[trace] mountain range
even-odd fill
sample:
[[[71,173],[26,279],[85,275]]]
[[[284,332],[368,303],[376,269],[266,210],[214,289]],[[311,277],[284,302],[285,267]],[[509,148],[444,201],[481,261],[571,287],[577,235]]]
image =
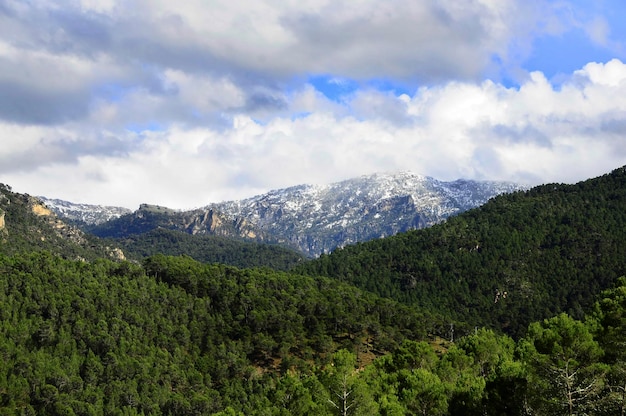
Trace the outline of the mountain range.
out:
[[[83,231],[77,226],[66,221],[46,206],[39,198],[24,194],[15,193],[9,185],[0,184],[0,253],[10,254],[34,250],[44,250],[72,259],[77,259],[90,261],[99,258],[107,258],[119,260],[125,259],[123,251],[116,245],[109,241],[105,241]]]
[[[131,212],[122,208],[76,204],[53,199],[42,198],[48,207],[60,216],[81,224],[92,233],[101,237],[122,238],[160,228],[183,231],[195,235],[215,235],[284,245],[299,251],[310,257],[315,257],[346,245],[388,236],[409,230],[428,227],[441,222],[452,215],[480,206],[496,195],[525,189],[522,185],[506,182],[462,180],[448,182],[406,172],[390,174],[374,174],[326,185],[301,185],[273,191],[246,199],[211,204],[199,209],[180,211],[154,205],[142,204],[138,210]]]

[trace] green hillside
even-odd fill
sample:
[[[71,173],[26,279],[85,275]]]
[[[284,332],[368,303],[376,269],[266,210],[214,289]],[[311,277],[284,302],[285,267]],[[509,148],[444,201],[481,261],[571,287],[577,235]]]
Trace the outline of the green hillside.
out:
[[[49,414],[92,414],[115,414],[125,408],[148,414],[188,414],[188,410],[202,415],[233,402],[239,407],[268,406],[268,401],[246,404],[242,395],[255,395],[254,400],[261,400],[261,394],[279,374],[325,364],[340,347],[359,353],[359,360],[367,360],[392,349],[405,339],[422,339],[433,324],[431,319],[411,309],[360,291],[353,287],[328,279],[317,279],[265,270],[242,270],[227,266],[204,265],[186,257],[155,256],[146,260],[145,267],[102,260],[91,263],[67,260],[42,252],[0,258],[0,389],[0,408]]]
[[[626,409],[624,397],[626,366],[626,283],[604,294],[586,324],[564,314],[531,325],[527,337],[516,343],[510,338],[482,328],[454,342],[425,342],[427,329],[435,323],[426,315],[336,281],[264,270],[242,270],[226,266],[204,265],[186,257],[153,256],[143,266],[100,260],[91,263],[67,260],[42,252],[0,258],[0,414],[83,415],[412,415],[523,415],[528,413],[547,415],[618,415]]]
[[[193,235],[183,232],[159,228],[141,234],[137,234],[112,240],[122,248],[128,258],[139,260],[155,254],[180,255],[187,255],[204,263],[221,263],[243,268],[252,267],[268,267],[278,270],[287,270],[304,261],[304,256],[297,252],[282,246],[244,241],[240,239],[210,235]]]
[[[374,293],[420,307],[439,311],[466,323],[465,331],[482,326],[498,328],[517,336],[522,334],[530,322],[546,318],[564,311],[579,319],[601,291],[613,285],[617,278],[626,272],[626,168],[620,168],[604,176],[573,185],[551,184],[537,187],[529,191],[498,196],[480,208],[469,211],[434,227],[344,248],[298,267],[300,273],[330,276]]]

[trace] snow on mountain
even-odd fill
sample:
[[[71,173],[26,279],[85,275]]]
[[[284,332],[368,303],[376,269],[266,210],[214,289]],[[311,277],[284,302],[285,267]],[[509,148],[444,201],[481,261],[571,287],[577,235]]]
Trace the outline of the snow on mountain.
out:
[[[374,174],[327,185],[303,185],[273,191],[247,199],[208,205],[207,209],[212,209],[231,219],[244,220],[249,225],[258,227],[264,234],[274,236],[278,241],[296,247],[312,257],[348,244],[387,236],[411,229],[427,227],[442,221],[450,216],[483,204],[489,199],[499,194],[525,189],[519,185],[511,183],[462,180],[446,182],[408,172],[392,174]]]
[[[47,207],[61,217],[72,221],[89,225],[98,225],[113,219],[118,218],[123,215],[133,212],[126,208],[111,206],[105,206],[75,203],[70,202],[57,199],[52,199],[40,196],[39,199],[46,204]]]

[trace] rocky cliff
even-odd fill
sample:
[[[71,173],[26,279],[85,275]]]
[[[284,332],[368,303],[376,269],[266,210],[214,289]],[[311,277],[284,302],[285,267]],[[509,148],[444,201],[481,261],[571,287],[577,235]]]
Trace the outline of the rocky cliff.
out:
[[[457,213],[482,205],[489,199],[499,194],[523,189],[523,187],[513,183],[461,180],[446,182],[406,172],[391,174],[378,174],[361,177],[323,186],[303,185],[271,192],[248,199],[209,205],[208,209],[217,210],[232,221],[245,223],[251,228],[256,228],[258,235],[289,245],[313,257],[345,245],[393,235],[399,232],[431,226]]]

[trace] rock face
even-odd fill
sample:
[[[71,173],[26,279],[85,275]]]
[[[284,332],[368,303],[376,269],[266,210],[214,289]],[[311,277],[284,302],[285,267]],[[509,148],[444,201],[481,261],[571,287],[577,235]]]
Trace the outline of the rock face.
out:
[[[4,206],[10,204],[10,200],[9,199],[3,192],[9,192],[9,187],[8,189],[6,185],[0,183],[0,206]],[[6,233],[5,210],[1,208],[0,209],[0,232],[2,233]]]
[[[43,218],[52,228],[58,236],[69,240],[80,245],[85,245],[88,243],[83,232],[76,227],[69,225],[62,220],[39,199],[34,197],[28,197],[28,205],[33,214]]]
[[[302,185],[274,191],[247,199],[208,205],[204,208],[190,211],[176,211],[156,206],[142,205],[139,210],[102,224],[92,230],[97,235],[103,237],[124,237],[130,234],[146,232],[158,227],[183,231],[192,234],[211,234],[287,245],[313,257],[345,245],[393,235],[399,232],[431,226],[450,216],[481,205],[498,194],[525,189],[512,183],[459,180],[451,182],[444,182],[428,177],[407,173],[371,175],[323,186]]]

